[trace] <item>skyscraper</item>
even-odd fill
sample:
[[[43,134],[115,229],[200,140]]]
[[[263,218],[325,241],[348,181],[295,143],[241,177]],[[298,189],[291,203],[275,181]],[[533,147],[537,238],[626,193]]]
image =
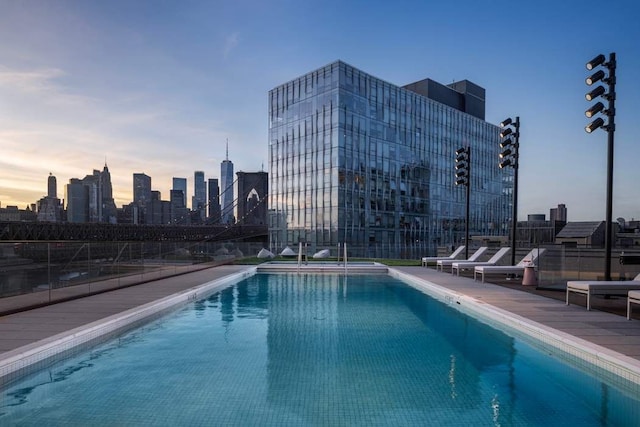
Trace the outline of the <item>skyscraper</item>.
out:
[[[202,221],[204,221],[206,214],[206,185],[203,171],[194,171],[194,194],[192,198],[192,210],[198,213],[197,217]]]
[[[226,159],[221,164],[221,196],[222,222],[226,224],[232,223],[234,219],[234,191],[233,186],[234,180],[233,163],[228,158],[228,142],[227,140],[226,149]]]
[[[456,149],[470,146],[472,154],[470,234],[475,235],[505,235],[509,229],[512,204],[513,170],[498,168],[499,128],[485,121],[485,89],[465,80],[446,85],[427,79],[402,87],[382,81],[339,60],[275,88],[269,92],[269,233],[271,249],[277,250],[304,240],[309,243],[311,250],[336,247],[337,243],[347,243],[352,256],[414,258],[436,253],[438,246],[457,244],[464,241],[466,195],[464,189],[455,186],[454,166]]]
[[[133,202],[139,205],[144,207],[151,199],[151,177],[143,173],[133,173]]]
[[[138,224],[142,224],[147,223],[145,216],[146,216],[147,205],[151,202],[152,198],[151,189],[151,177],[143,173],[133,173],[133,198],[134,196],[133,204],[137,207],[138,217],[134,219],[133,223]]]
[[[57,198],[57,182],[56,177],[52,175],[52,173],[49,174],[47,188],[48,188],[47,197],[53,198]]]
[[[113,197],[113,193],[110,172],[106,163],[104,164],[103,170],[100,174],[101,198],[102,210],[101,208],[100,222],[105,222],[114,224],[117,223],[117,209]]]
[[[58,222],[62,220],[62,207],[60,199],[57,196],[57,184],[56,177],[50,173],[47,183],[47,196],[44,197],[37,202],[37,221],[54,222]]]
[[[67,221],[71,223],[81,223],[88,222],[88,206],[89,208],[88,198],[89,192],[88,187],[83,184],[82,180],[75,178],[71,178],[65,189],[65,197],[67,216]]]
[[[221,219],[221,212],[218,179],[214,179],[210,178],[208,181],[208,199],[207,197],[209,223],[213,224],[220,223]]]
[[[187,201],[186,197],[187,193],[187,180],[188,179],[184,178],[173,177],[172,184],[172,189],[174,190],[181,191],[182,193],[182,204],[181,206],[186,208],[187,206]],[[174,196],[177,197],[177,195]]]
[[[87,175],[82,179],[72,178],[66,188],[67,218],[67,222],[100,222],[117,223],[117,211],[112,194],[112,187],[110,173],[106,164],[102,171],[94,169],[92,175]],[[48,191],[51,191],[51,179],[48,182]]]

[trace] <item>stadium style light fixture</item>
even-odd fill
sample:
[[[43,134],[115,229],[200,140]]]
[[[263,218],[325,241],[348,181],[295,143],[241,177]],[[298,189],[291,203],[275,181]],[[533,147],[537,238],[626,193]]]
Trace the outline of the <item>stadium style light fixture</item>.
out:
[[[591,118],[596,114],[604,110],[604,104],[601,102],[597,102],[597,103],[593,105],[590,109],[586,110],[585,114],[587,118]],[[591,131],[586,131],[589,132]]]
[[[586,64],[587,70],[591,71],[598,67],[602,67],[586,78],[585,83],[590,86],[598,82],[604,83],[607,87],[600,85],[585,95],[587,101],[593,101],[600,97],[608,102],[606,109],[603,103],[599,101],[584,112],[587,118],[594,119],[585,128],[586,133],[591,133],[599,128],[605,130],[608,134],[607,178],[605,247],[605,257],[604,277],[607,281],[611,280],[611,258],[612,236],[612,199],[613,177],[614,138],[615,124],[615,102],[616,94],[615,90],[616,78],[616,54],[612,51],[607,62],[605,55],[600,54]],[[606,122],[602,116],[608,118]]]
[[[462,185],[466,187],[466,198],[465,233],[465,258],[468,259],[469,255],[469,229],[470,207],[470,196],[471,149],[470,147],[460,147],[455,152],[455,186]]]
[[[606,60],[605,56],[602,54],[600,54],[586,64],[586,66],[587,70],[591,70],[600,65],[604,64]]]
[[[585,131],[588,133],[592,133],[595,130],[601,127],[605,124],[604,120],[600,117],[599,117],[595,119],[595,120],[585,127]]]
[[[509,135],[512,134],[513,130],[512,128],[508,127],[509,128],[504,128],[500,133],[500,137],[503,138],[504,138]],[[505,126],[507,126],[506,124]]]
[[[591,101],[605,94],[606,90],[603,86],[598,86],[590,92],[585,95],[585,97],[587,101]]]
[[[520,127],[520,122],[519,117],[515,117],[515,121],[510,118],[506,119],[499,124],[503,128],[499,135],[503,140],[499,143],[502,150],[499,154],[499,168],[503,169],[511,166],[514,170],[513,209],[512,216],[511,241],[511,264],[515,266],[517,214],[518,190],[519,145]]]
[[[605,77],[605,73],[603,70],[599,70],[586,79],[586,84],[590,86],[599,81],[603,80]]]
[[[500,123],[499,127],[503,128],[511,124],[512,123],[512,119],[510,118],[508,118],[506,119]]]

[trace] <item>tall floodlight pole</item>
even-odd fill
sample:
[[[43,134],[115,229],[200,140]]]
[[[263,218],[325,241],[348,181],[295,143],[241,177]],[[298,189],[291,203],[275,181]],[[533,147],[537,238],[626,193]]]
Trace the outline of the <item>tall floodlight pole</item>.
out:
[[[458,185],[462,185],[466,186],[466,207],[465,230],[465,259],[469,259],[469,230],[470,208],[470,182],[471,160],[471,151],[470,147],[463,147],[456,150],[455,167],[456,172],[455,175],[456,179],[454,184]]]
[[[518,179],[519,157],[519,147],[520,125],[519,116],[517,116],[514,122],[510,117],[500,123],[500,127],[504,129],[500,133],[500,137],[504,139],[500,144],[502,151],[499,155],[500,160],[499,165],[501,169],[509,166],[514,169],[513,206],[512,215],[511,240],[511,265],[515,265],[516,253],[517,210],[518,204]]]
[[[590,71],[597,67],[601,66],[607,69],[608,73],[600,69],[596,71],[586,79],[586,84],[590,86],[602,80],[608,87],[607,91],[601,84],[585,95],[588,102],[600,97],[608,101],[608,106],[605,110],[603,103],[599,101],[585,112],[586,117],[591,118],[600,113],[608,118],[606,125],[603,117],[598,117],[585,127],[586,132],[591,133],[599,127],[608,132],[607,177],[605,235],[605,261],[604,272],[605,280],[611,280],[611,268],[612,230],[613,226],[612,219],[613,164],[614,148],[615,114],[616,54],[611,52],[607,63],[604,54],[600,54],[586,64],[586,68]]]

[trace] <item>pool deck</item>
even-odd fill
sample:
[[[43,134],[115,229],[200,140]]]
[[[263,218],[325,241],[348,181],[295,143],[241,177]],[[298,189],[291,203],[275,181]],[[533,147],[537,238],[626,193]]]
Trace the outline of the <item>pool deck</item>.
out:
[[[575,298],[570,306],[564,305],[564,292],[557,292],[562,298],[544,296],[544,292],[534,292],[535,287],[508,287],[476,281],[468,277],[458,276],[424,267],[392,267],[396,271],[416,277],[524,318],[573,336],[640,361],[640,320],[627,320],[625,316],[597,310],[586,311],[584,299]],[[6,353],[99,320],[223,277],[251,268],[251,266],[219,266],[183,275],[168,278],[29,310],[0,317],[0,360]],[[626,307],[626,303],[618,299],[615,304]]]

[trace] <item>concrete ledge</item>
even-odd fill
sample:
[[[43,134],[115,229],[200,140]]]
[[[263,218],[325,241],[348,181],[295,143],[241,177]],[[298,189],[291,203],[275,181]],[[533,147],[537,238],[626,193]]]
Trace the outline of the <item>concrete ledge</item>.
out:
[[[346,266],[342,263],[333,263],[311,262],[307,264],[298,264],[294,262],[289,263],[279,262],[271,262],[261,264],[257,266],[257,272],[285,272],[292,273],[296,272],[313,273],[337,273],[360,274],[388,274],[388,267],[382,264],[373,262],[369,263],[356,263],[348,262]]]

